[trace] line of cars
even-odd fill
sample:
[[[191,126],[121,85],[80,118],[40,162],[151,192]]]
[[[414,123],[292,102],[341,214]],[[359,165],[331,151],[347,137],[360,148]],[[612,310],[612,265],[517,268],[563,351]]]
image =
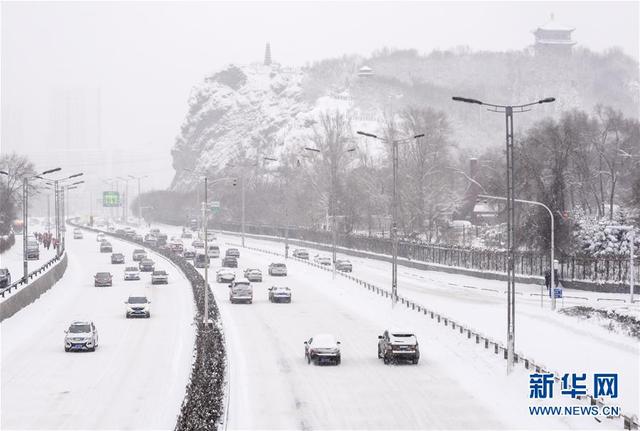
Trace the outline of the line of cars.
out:
[[[64,347],[65,352],[78,351],[95,351],[99,344],[98,331],[93,321],[73,321],[65,332]],[[145,249],[135,249],[132,254],[132,261],[138,262],[138,266],[124,266],[124,281],[140,280],[140,272],[151,272],[151,284],[168,283],[168,274],[163,270],[155,270],[155,263],[147,257]],[[141,317],[150,319],[151,315],[150,306],[151,302],[145,295],[132,296],[125,301],[125,318]],[[110,272],[100,271],[94,275],[94,287],[113,286],[113,277]],[[112,253],[110,260],[113,265],[125,264],[125,255],[118,252]],[[98,233],[95,240],[100,242],[100,252],[107,248],[112,247],[103,233]]]
[[[352,272],[353,268],[352,263],[347,259],[342,258],[338,258],[335,263],[335,267],[337,271],[348,272]],[[319,265],[328,266],[332,266],[332,259],[328,256],[317,254],[313,258],[313,262]],[[306,260],[310,260],[310,255],[307,249],[295,249],[292,254],[295,258]]]
[[[238,267],[240,252],[237,248],[228,248],[221,262],[221,268],[216,271],[216,282],[221,283],[227,283],[229,287],[229,298],[231,303],[253,303],[253,290],[251,282],[263,282],[262,271],[258,268],[245,268],[242,278],[237,278],[234,269]],[[384,364],[403,362],[418,363],[420,356],[419,344],[414,333],[406,330],[386,330],[378,337],[377,354]],[[304,342],[305,350],[305,358],[309,364],[314,363],[318,364],[331,363],[338,365],[341,363],[341,354],[340,343],[333,334],[320,334],[312,337]],[[182,253],[185,258],[193,257],[195,267],[204,267],[205,263],[209,263],[211,258],[218,258],[220,254],[218,245],[208,245],[206,252],[199,253],[195,251],[190,254],[188,249],[183,249]],[[273,286],[268,289],[268,298],[270,302],[279,302],[290,303],[292,296],[290,287],[282,286]],[[287,276],[287,266],[283,263],[274,262],[269,265],[267,273],[271,276]],[[336,259],[335,266],[336,270],[347,272],[351,272],[353,268],[351,262],[346,259]],[[330,266],[332,262],[331,258],[317,254],[313,259],[317,264]],[[293,253],[294,257],[301,259],[308,260],[310,256],[308,251],[304,249],[296,249]],[[201,239],[196,239],[191,243],[195,250],[202,249],[204,252],[205,244]],[[202,255],[201,263],[197,265],[197,258],[198,254]],[[180,251],[171,249],[178,254]]]

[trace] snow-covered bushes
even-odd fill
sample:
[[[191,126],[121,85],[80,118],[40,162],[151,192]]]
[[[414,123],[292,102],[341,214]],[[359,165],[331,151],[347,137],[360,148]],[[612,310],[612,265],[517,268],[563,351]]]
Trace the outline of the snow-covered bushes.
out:
[[[628,231],[609,227],[619,225],[633,225],[632,215],[628,210],[619,209],[614,214],[613,221],[607,217],[599,218],[584,216],[580,216],[577,223],[578,227],[575,236],[580,254],[592,257],[623,257],[629,255],[630,237]],[[635,230],[635,241],[636,253],[640,252],[640,230],[636,225]]]

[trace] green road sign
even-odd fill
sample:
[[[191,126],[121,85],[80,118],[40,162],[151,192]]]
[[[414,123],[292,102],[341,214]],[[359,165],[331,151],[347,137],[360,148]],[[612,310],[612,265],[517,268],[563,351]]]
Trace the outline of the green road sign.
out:
[[[119,207],[120,205],[120,197],[119,192],[113,191],[104,191],[103,194],[103,207]]]

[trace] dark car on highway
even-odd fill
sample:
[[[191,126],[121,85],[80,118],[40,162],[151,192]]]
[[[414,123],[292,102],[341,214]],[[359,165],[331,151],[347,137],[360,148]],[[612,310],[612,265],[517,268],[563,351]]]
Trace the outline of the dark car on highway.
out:
[[[112,286],[112,275],[108,272],[98,272],[94,277],[94,287],[108,286]]]
[[[139,268],[141,272],[150,272],[154,271],[155,265],[154,261],[150,259],[144,258],[146,259],[142,259],[139,263]]]
[[[385,330],[383,334],[378,336],[378,358],[383,359],[384,363],[388,364],[392,362],[407,361],[417,364],[419,360],[420,354],[417,338],[411,331],[401,330]]]
[[[105,240],[106,241],[101,242],[100,247],[100,252],[103,253],[109,253],[113,252],[111,243]]]
[[[228,257],[240,258],[240,253],[238,249],[236,248],[230,248],[226,250],[225,256]]]
[[[11,283],[11,276],[10,271],[6,268],[0,268],[0,288],[6,287],[10,285]]]
[[[238,262],[236,258],[228,256],[222,259],[222,267],[235,268],[239,267],[238,266]]]
[[[121,253],[112,253],[111,258],[111,263],[114,264],[124,264],[125,260],[125,258],[123,254]]]

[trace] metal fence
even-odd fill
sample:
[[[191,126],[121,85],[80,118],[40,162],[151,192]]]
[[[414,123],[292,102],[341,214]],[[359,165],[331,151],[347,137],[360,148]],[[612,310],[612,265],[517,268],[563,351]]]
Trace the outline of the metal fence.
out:
[[[429,263],[483,271],[506,272],[507,260],[506,252],[474,248],[445,245],[428,244],[416,241],[399,241],[398,257]],[[583,258],[575,256],[556,256],[560,263],[559,271],[561,280],[569,280],[608,283],[626,283],[628,279],[629,258]],[[358,235],[338,235],[337,246],[388,255],[392,253],[391,239]],[[548,253],[528,252],[515,252],[515,271],[518,276],[543,276],[550,266],[550,257]],[[289,227],[288,234],[290,238],[326,244],[331,244],[332,236],[330,231],[315,230],[299,227]],[[254,234],[284,237],[286,233],[285,227],[265,225],[245,224],[245,232]],[[242,226],[238,223],[227,222],[220,225],[225,230],[240,232]],[[640,281],[640,266],[637,259],[634,265],[635,279]]]
[[[61,253],[53,258],[37,269],[29,273],[26,279],[23,277],[9,285],[1,289],[0,290],[0,295],[3,299],[6,293],[11,293],[12,290],[15,289],[24,284],[26,285],[30,280],[44,272],[50,268],[54,264],[58,262],[62,257],[65,253]]]

